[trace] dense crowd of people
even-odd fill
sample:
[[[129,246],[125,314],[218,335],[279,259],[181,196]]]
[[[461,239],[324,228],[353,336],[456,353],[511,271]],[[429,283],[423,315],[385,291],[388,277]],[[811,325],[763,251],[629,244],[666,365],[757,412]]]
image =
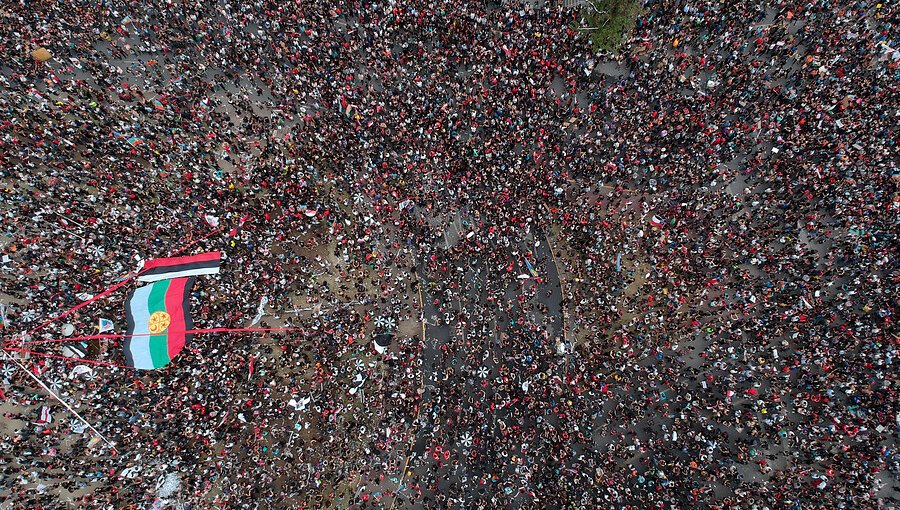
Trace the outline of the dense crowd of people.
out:
[[[876,508],[897,505],[900,476],[896,306],[900,45],[895,4],[868,2],[647,0],[621,50],[612,56],[592,48],[577,11],[533,4],[438,1],[326,3],[145,1],[9,2],[0,9],[0,162],[4,342],[8,350],[0,388],[0,503],[11,508],[662,508]],[[225,253],[221,274],[200,278],[191,299],[196,326],[246,328],[262,308],[261,326],[301,330],[245,335],[198,334],[172,364],[154,373],[123,368],[120,341],[89,342],[84,359],[60,359],[65,324],[88,336],[101,316],[123,329],[121,292],[24,336],[46,320],[102,292],[148,259],[212,250]],[[102,440],[20,369],[26,366],[98,430]],[[386,354],[373,348],[374,335],[392,337]],[[44,63],[32,53],[41,47],[53,56]]]

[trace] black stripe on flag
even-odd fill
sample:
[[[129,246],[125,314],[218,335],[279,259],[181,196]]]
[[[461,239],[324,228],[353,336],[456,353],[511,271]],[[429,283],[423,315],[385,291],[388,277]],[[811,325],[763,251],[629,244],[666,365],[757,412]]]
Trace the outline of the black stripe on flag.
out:
[[[192,330],[194,326],[190,312],[191,304],[191,293],[197,277],[189,277],[184,287],[184,293],[182,302],[185,330],[188,331]],[[192,334],[186,333],[185,334],[184,346],[186,347],[192,338]]]
[[[156,275],[181,272],[200,269],[215,268],[220,267],[220,260],[211,260],[191,263],[157,267],[140,273],[140,276]]]

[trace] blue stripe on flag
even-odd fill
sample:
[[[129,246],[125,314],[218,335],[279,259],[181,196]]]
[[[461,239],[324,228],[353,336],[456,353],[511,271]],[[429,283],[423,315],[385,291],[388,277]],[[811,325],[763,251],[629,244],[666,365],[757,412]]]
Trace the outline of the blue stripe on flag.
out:
[[[129,350],[133,359],[133,365],[137,368],[150,368],[154,367],[150,351],[149,320],[150,315],[148,305],[148,301],[151,289],[155,286],[151,284],[136,289],[129,303],[130,311],[134,325],[129,334],[136,335],[146,335],[130,337]]]

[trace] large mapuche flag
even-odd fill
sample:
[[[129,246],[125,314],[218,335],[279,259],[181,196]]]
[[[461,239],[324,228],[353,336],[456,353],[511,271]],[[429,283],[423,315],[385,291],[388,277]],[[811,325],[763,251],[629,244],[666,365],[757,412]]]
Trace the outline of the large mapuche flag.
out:
[[[160,368],[166,365],[181,351],[191,335],[187,333],[194,327],[190,315],[190,295],[195,278],[190,277],[157,281],[134,290],[129,296],[126,312],[127,325],[125,351],[127,365],[134,368],[147,370]]]
[[[155,259],[147,261],[142,268],[137,279],[144,282],[152,282],[161,280],[201,275],[218,274],[220,269],[221,252],[209,252],[196,255]]]

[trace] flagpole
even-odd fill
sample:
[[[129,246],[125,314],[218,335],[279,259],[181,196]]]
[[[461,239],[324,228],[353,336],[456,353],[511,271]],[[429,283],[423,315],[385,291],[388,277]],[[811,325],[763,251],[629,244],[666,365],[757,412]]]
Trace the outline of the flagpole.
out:
[[[112,448],[115,448],[115,443],[111,442],[104,436],[74,409],[44,383],[33,373],[18,361],[15,357],[11,355],[5,350],[0,350],[8,361],[12,361],[23,371],[36,382],[55,399],[63,405],[68,410],[91,430],[95,434]]]

